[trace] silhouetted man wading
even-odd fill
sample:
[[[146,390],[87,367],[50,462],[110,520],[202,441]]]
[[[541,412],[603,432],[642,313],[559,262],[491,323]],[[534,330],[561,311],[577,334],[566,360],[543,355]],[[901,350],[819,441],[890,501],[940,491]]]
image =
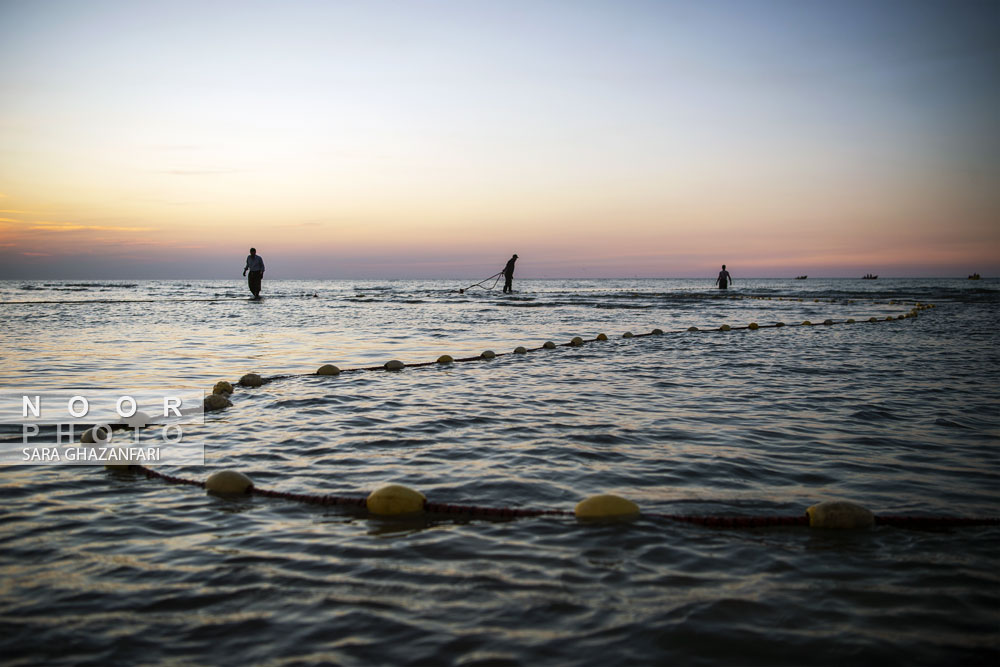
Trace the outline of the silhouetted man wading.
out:
[[[726,270],[726,266],[722,264],[722,268],[716,281],[720,289],[727,289],[729,284],[731,284],[732,280],[730,273]]]
[[[242,274],[246,276],[249,269],[248,286],[255,300],[260,298],[261,285],[263,274],[265,270],[264,263],[260,255],[256,255],[256,248],[250,248],[250,254],[247,258],[245,267]]]
[[[519,256],[515,253],[509,261],[506,264],[502,272],[505,278],[505,282],[503,290],[504,293],[512,293],[512,281],[515,263]]]

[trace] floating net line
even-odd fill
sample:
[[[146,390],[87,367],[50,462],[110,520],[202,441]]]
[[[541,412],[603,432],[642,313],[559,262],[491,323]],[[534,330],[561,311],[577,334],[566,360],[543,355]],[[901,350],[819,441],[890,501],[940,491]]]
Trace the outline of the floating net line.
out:
[[[735,529],[785,527],[860,528],[876,525],[915,529],[940,529],[944,528],[1000,525],[1000,518],[988,517],[874,515],[859,506],[848,503],[831,503],[840,506],[832,519],[820,515],[824,504],[811,507],[802,515],[743,516],[684,515],[659,513],[640,513],[637,506],[616,496],[596,496],[582,502],[573,510],[497,507],[429,502],[420,493],[394,484],[377,490],[366,496],[346,496],[296,493],[258,488],[244,475],[228,470],[215,473],[204,481],[163,474],[145,466],[134,464],[110,467],[119,471],[142,474],[149,479],[159,479],[171,484],[194,486],[224,497],[253,496],[286,500],[310,505],[347,507],[384,517],[423,515],[499,520],[542,517],[574,517],[580,519],[618,520],[640,516],[651,519],[692,524],[713,528]],[[402,493],[404,502],[387,507],[378,496],[385,488],[396,494]],[[597,509],[584,507],[588,502]],[[841,525],[846,520],[849,525]]]
[[[399,511],[373,510],[372,501],[381,489],[365,497],[294,493],[256,487],[244,474],[228,470],[220,471],[203,481],[165,474],[139,464],[107,465],[115,471],[137,473],[172,484],[194,486],[221,496],[257,496],[321,506],[336,506],[352,508],[380,516],[393,516],[415,514],[502,520],[549,516],[588,519],[615,519],[639,516],[638,506],[617,496],[597,496],[582,502],[573,510],[497,507],[429,502],[419,493],[395,484],[382,489],[402,489],[407,500]],[[642,517],[714,528],[752,528],[805,526],[847,528],[879,525],[915,529],[937,529],[955,527],[1000,525],[1000,518],[876,515],[852,503],[832,503],[847,506],[847,510],[833,512],[834,520],[818,518],[827,503],[821,503],[800,515],[770,516],[726,516],[641,513]],[[498,354],[488,350],[477,356],[458,358],[443,355],[436,361],[405,364],[394,360],[383,365],[341,370],[329,365],[321,367],[315,374],[291,374],[264,378],[252,373],[243,376],[235,386],[251,388],[285,378],[367,371],[398,370],[442,364],[488,360],[506,354],[521,354],[559,347],[575,347],[609,339],[604,333],[586,341],[579,337],[558,345],[550,341],[531,349],[519,347],[512,352]],[[800,323],[735,326],[725,325],[715,328],[692,327],[675,333],[704,333],[769,328],[818,326],[807,320]],[[218,382],[204,402],[206,411],[223,409],[232,405],[228,398],[235,391],[232,383]],[[917,317],[919,312],[935,306],[918,302],[907,312],[897,316],[871,317],[866,321],[872,323],[897,321]],[[664,330],[654,329],[647,333],[624,332],[622,339],[664,335]],[[824,320],[821,325],[857,324],[856,319]],[[596,506],[596,510],[580,510],[587,503]],[[95,442],[86,433],[80,442]]]
[[[276,380],[314,375],[336,376],[345,373],[386,370],[393,371],[444,364],[480,361],[515,354],[525,354],[558,347],[578,347],[585,344],[608,340],[608,335],[601,333],[592,339],[584,339],[578,336],[567,342],[558,344],[548,340],[541,346],[530,348],[519,346],[509,353],[486,350],[478,355],[456,358],[446,354],[433,361],[407,363],[397,360],[391,360],[380,366],[370,366],[342,369],[330,364],[323,365],[314,373],[288,374],[264,377],[254,373],[245,374],[235,383],[222,381],[213,388],[213,395],[232,395],[235,386],[254,388]],[[863,322],[874,323],[895,321],[916,318],[921,311],[936,307],[932,304],[915,302],[909,311],[900,314],[881,317],[871,317],[859,320],[852,318],[834,320],[829,318],[815,323],[809,320],[788,324],[781,322],[761,325],[755,322],[735,326],[724,324],[718,327],[707,328],[691,326],[685,330],[676,330],[669,332],[656,328],[649,332],[635,334],[630,331],[623,332],[622,338],[639,338],[671,334],[724,332],[775,328],[847,325]],[[225,400],[214,399],[210,397],[206,401],[205,409],[209,411],[230,407]],[[890,301],[891,306],[902,302]],[[768,301],[771,297],[759,297]]]

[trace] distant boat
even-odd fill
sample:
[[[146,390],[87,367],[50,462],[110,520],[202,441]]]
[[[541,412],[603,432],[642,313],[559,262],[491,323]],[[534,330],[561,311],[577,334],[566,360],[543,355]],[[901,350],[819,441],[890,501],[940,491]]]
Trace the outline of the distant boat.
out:
[[[808,276],[807,275],[801,275],[803,276],[798,276],[797,275],[796,280],[804,280],[808,278]]]
[[[970,280],[980,280],[981,278],[980,274],[976,273],[969,275],[968,278]]]
[[[862,279],[866,279],[873,280],[878,278],[878,275],[869,273],[863,276]]]

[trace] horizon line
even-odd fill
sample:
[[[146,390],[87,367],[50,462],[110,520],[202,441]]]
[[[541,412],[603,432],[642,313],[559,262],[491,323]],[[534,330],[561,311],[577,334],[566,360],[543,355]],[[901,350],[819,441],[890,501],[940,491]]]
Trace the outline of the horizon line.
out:
[[[36,278],[0,277],[0,281],[101,281],[172,281],[185,280],[206,281],[211,280],[244,282],[246,277],[185,277],[161,278],[66,277],[56,277]],[[351,280],[424,281],[466,280],[475,278],[475,276],[415,277],[374,277],[352,276],[335,278],[329,277],[288,277],[270,278],[264,277],[268,280],[277,281],[281,280],[326,281]],[[711,280],[712,276],[676,276],[642,277],[638,276],[594,277],[568,276],[564,277],[534,277],[516,278],[517,281],[566,281],[570,280],[585,281],[610,280]],[[918,276],[874,274],[876,280],[938,280],[945,279],[970,280],[970,276],[952,275]],[[816,276],[803,278],[801,280],[872,280],[861,276]],[[744,280],[800,280],[797,276],[757,276],[751,275],[737,278]],[[984,276],[980,275],[979,280],[989,280],[998,278],[994,276]]]

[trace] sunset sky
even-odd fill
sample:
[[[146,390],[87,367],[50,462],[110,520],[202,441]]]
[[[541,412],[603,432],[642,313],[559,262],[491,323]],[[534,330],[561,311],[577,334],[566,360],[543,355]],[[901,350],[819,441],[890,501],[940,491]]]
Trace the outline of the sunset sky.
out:
[[[519,277],[712,277],[724,261],[736,276],[957,276],[1000,273],[1000,1],[609,1],[189,2],[0,0],[0,278],[238,278],[251,244],[266,258],[269,278],[484,277],[517,252]]]

